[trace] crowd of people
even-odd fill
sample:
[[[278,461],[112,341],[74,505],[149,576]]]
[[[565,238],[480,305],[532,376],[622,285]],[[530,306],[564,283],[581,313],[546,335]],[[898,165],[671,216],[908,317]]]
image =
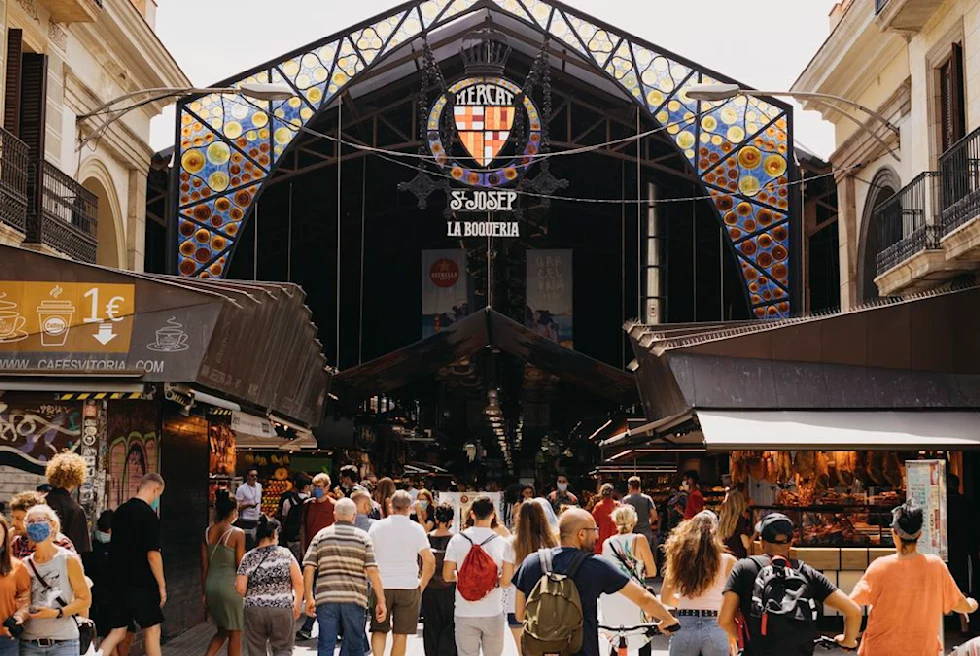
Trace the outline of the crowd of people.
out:
[[[615,655],[626,626],[655,625],[669,636],[669,656],[777,656],[813,654],[821,605],[841,613],[845,629],[832,640],[865,656],[938,654],[942,614],[977,612],[977,601],[963,594],[942,559],[916,551],[924,520],[922,509],[911,500],[893,510],[892,533],[897,553],[874,561],[850,595],[790,553],[796,528],[787,516],[771,512],[753,527],[748,498],[738,489],[729,490],[717,516],[705,508],[696,472],[686,473],[683,486],[660,510],[634,476],[624,495],[608,483],[578,497],[561,474],[553,490],[539,497],[529,485],[508,486],[499,505],[488,495],[475,492],[464,509],[440,502],[420,483],[399,490],[391,478],[360,482],[356,467],[342,467],[336,486],[327,473],[296,476],[273,517],[263,515],[257,472],[251,471],[239,489],[216,494],[212,520],[201,539],[202,600],[216,631],[203,652],[213,656],[226,644],[228,654],[291,654],[297,641],[310,640],[316,625],[318,655],[333,656],[339,639],[343,656],[387,653],[403,656],[421,621],[426,656],[501,656],[509,640],[525,655],[600,656],[600,636],[605,636]],[[144,476],[135,497],[98,517],[93,532],[72,493],[85,481],[85,462],[68,452],[52,459],[47,468],[49,487],[16,495],[10,502],[11,522],[0,516],[0,656],[74,656],[85,653],[94,627],[102,656],[125,656],[139,628],[147,656],[160,656],[160,631],[167,598],[157,508],[166,485],[157,473]],[[650,632],[630,634],[628,647],[642,655],[651,653]],[[863,605],[870,607],[866,630],[859,641]],[[748,555],[757,538],[763,553]],[[663,577],[658,595],[653,579]]]

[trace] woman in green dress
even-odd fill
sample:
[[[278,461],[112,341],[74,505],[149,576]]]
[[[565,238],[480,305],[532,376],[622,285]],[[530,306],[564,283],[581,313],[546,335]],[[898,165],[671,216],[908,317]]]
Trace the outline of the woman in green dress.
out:
[[[244,627],[244,598],[235,590],[235,580],[238,567],[245,553],[245,532],[233,526],[237,513],[237,502],[228,495],[219,493],[215,503],[214,522],[208,527],[202,546],[201,557],[205,607],[217,629],[207,648],[206,656],[215,656],[228,640],[228,656],[242,656],[242,631]]]

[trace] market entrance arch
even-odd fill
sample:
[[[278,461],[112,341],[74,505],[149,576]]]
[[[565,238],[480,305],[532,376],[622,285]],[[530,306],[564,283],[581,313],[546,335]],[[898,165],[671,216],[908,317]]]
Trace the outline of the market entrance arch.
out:
[[[183,101],[178,108],[178,156],[173,223],[177,233],[170,246],[177,271],[184,276],[225,277],[248,222],[254,220],[256,202],[274,176],[288,165],[300,132],[321,114],[338,106],[350,88],[420,59],[423,47],[437,52],[461,35],[451,33],[467,22],[492,21],[497,28],[536,33],[553,67],[576,67],[600,75],[603,87],[633,102],[645,119],[666,132],[685,170],[697,182],[698,195],[712,204],[729,250],[737,260],[746,301],[755,317],[786,317],[796,308],[797,278],[794,237],[797,233],[791,113],[785,104],[749,95],[714,103],[691,100],[686,91],[692,84],[733,81],[557,2],[538,0],[418,0],[400,5],[388,13],[301,48],[217,85],[224,86],[256,81],[290,85],[297,95],[287,101],[259,102],[232,95],[213,95]]]

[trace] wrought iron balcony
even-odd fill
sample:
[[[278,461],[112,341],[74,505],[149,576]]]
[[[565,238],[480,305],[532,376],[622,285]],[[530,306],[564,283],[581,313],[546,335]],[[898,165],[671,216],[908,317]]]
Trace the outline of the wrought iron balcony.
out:
[[[28,242],[44,244],[80,261],[92,263],[96,262],[97,248],[97,197],[72,178],[48,162],[43,160],[32,164],[28,219]]]
[[[947,235],[973,219],[980,218],[980,128],[953,145],[939,159],[939,170],[942,180],[942,206],[941,219],[942,235]]]
[[[924,172],[894,196],[880,205],[874,212],[878,240],[877,271],[879,276],[926,250],[941,248],[939,241],[940,233],[934,221],[936,213],[939,175],[934,172]]]
[[[22,232],[26,232],[28,169],[29,146],[4,129],[0,128],[0,221]]]

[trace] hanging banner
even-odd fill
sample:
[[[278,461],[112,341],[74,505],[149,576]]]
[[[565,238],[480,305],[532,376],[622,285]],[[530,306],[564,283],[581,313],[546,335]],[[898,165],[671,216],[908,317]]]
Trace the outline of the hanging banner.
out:
[[[527,298],[526,325],[535,332],[552,340],[568,348],[573,348],[573,287],[572,250],[527,250]]]
[[[922,535],[918,542],[919,553],[939,555],[944,561],[948,559],[947,537],[946,476],[946,462],[942,460],[916,460],[906,461],[907,483],[907,497],[915,499],[924,512]]]
[[[422,338],[428,337],[437,333],[451,325],[468,314],[468,276],[466,272],[466,252],[462,249],[446,249],[442,250],[422,250]]]

